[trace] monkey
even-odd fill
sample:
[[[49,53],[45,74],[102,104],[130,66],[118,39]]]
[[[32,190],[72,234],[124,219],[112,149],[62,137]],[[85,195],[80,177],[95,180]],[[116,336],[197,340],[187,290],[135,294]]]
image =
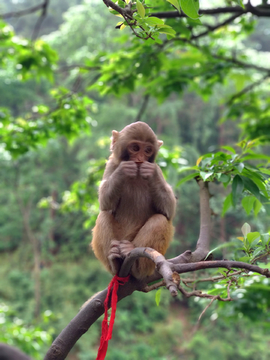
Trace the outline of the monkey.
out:
[[[106,269],[114,275],[118,273],[124,258],[128,255],[131,250],[137,247],[150,247],[164,255],[173,236],[174,230],[172,223],[175,213],[176,199],[170,185],[165,181],[161,169],[155,162],[156,155],[163,142],[159,140],[150,126],[143,122],[135,122],[127,126],[120,132],[113,130],[111,141],[111,154],[105,168],[104,174],[99,189],[100,212],[93,230],[92,248],[96,257],[104,264]],[[136,260],[131,270],[131,275],[138,279],[151,275],[155,269],[155,264],[149,259],[141,258]]]
[[[6,344],[0,343],[0,360],[30,360],[32,359],[19,350],[14,347],[10,346]]]

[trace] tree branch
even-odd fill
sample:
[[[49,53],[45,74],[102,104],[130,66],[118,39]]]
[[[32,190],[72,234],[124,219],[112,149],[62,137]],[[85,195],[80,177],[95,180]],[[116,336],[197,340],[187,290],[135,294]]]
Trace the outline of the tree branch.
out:
[[[60,67],[55,71],[58,72],[64,72],[69,71],[73,69],[79,69],[91,71],[94,70],[101,70],[101,66],[91,66],[76,64],[73,64],[71,65],[58,66]]]
[[[104,308],[103,304],[107,293],[107,288],[92,297],[55,340],[45,356],[44,360],[63,360],[77,341],[90,327],[104,312]],[[171,261],[166,261],[163,256],[153,249],[147,248],[139,248],[132,250],[132,254],[127,261],[124,262],[124,268],[121,268],[121,276],[123,276],[133,263],[130,259],[133,258],[134,262],[140,255],[154,259],[157,264],[160,263],[159,268],[160,272],[166,275],[166,272],[175,271],[180,274],[204,269],[217,268],[221,267],[229,269],[240,268],[255,272],[267,277],[270,278],[270,271],[267,269],[263,269],[257,266],[235,261],[208,261],[195,263],[172,265]],[[140,291],[144,291],[148,282],[160,279],[163,275],[159,274],[159,278],[149,277],[140,281],[132,277],[131,277],[128,283],[123,286],[119,287],[118,294],[118,301],[132,294],[135,290]],[[193,296],[199,296],[195,291]]]
[[[40,4],[33,7],[28,8],[20,11],[11,12],[2,14],[0,14],[0,18],[7,19],[7,18],[16,17],[20,17],[26,15],[28,15],[32,13],[36,12],[44,7],[44,5],[46,2],[46,0]]]
[[[209,55],[215,59],[222,60],[227,62],[231,62],[233,64],[237,65],[237,67],[256,70],[260,72],[266,72],[270,73],[270,68],[263,67],[261,66],[257,66],[257,65],[244,62],[233,57],[227,57],[212,53],[208,51],[206,55]],[[181,41],[188,44],[193,47],[201,51],[201,52],[205,52],[204,51],[203,47],[193,42],[186,38],[176,37],[168,41],[170,42],[175,41]]]
[[[37,21],[33,31],[31,40],[34,41],[36,40],[39,34],[39,33],[42,23],[44,20],[47,14],[47,9],[49,5],[49,1],[51,0],[45,0],[41,8],[42,8],[42,12],[40,16]]]
[[[208,182],[204,182],[203,180],[197,180],[200,190],[199,194],[200,200],[200,230],[199,239],[198,239],[195,252],[192,253],[191,260],[193,262],[199,261],[204,259],[207,255],[210,250],[210,241],[211,219],[211,215],[210,202],[209,204],[210,197],[208,185]]]
[[[200,9],[199,12],[200,15],[217,15],[229,13],[237,13],[239,17],[241,15],[242,15],[246,13],[250,13],[259,17],[270,17],[270,5],[262,7],[261,5],[254,7],[249,3],[247,4],[246,4],[244,9],[240,6],[234,6],[222,7],[210,9]],[[166,19],[167,18],[176,18],[187,17],[184,13],[180,13],[177,11],[166,11],[162,12],[155,12],[150,15],[153,16]]]
[[[142,106],[141,107],[136,117],[135,122],[140,121],[142,116],[146,109],[149,101],[150,95],[148,94],[147,93],[144,97]]]
[[[139,257],[145,257],[152,260],[155,263],[157,271],[165,281],[166,285],[172,296],[177,296],[177,286],[173,279],[172,264],[165,259],[165,257],[155,250],[151,248],[147,247],[145,248],[141,247],[137,247],[128,254],[125,259],[119,273],[120,276],[123,277],[127,276],[130,272],[133,264]]]
[[[250,91],[261,84],[262,83],[267,79],[270,77],[270,70],[269,73],[268,73],[260,79],[254,82],[247,86],[237,93],[235,94],[228,100],[226,105],[230,105],[238,98],[239,98],[244,95],[248,92]]]
[[[214,26],[211,26],[207,25],[208,29],[206,31],[202,32],[197,35],[192,35],[190,39],[191,40],[197,39],[207,35],[211,32],[213,32],[218,29],[231,23],[232,22],[242,14],[239,13],[237,13],[235,14],[224,21]]]

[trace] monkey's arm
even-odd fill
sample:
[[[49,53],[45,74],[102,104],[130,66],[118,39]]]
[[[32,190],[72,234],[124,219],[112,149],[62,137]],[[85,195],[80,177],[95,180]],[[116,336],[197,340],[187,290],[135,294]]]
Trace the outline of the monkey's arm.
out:
[[[136,164],[132,161],[128,161],[122,162],[119,165],[115,164],[113,160],[109,160],[106,166],[106,169],[99,190],[99,198],[100,208],[102,211],[106,211],[110,210],[115,211],[118,204],[120,200],[121,192],[122,187],[127,177],[132,178],[137,177],[137,168]]]
[[[154,205],[158,212],[166,216],[169,221],[174,217],[176,205],[176,199],[172,190],[171,186],[166,182],[164,178],[161,170],[157,164],[153,163],[146,162],[141,165],[141,176],[148,180],[151,194]]]

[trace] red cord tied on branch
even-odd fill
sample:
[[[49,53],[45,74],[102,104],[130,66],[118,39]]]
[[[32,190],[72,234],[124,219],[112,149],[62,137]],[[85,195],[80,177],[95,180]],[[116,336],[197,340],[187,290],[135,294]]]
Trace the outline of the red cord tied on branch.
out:
[[[115,275],[112,279],[108,287],[108,290],[106,298],[104,302],[104,307],[105,311],[104,314],[104,318],[102,322],[102,331],[99,348],[96,360],[104,360],[107,352],[108,345],[108,341],[112,338],[112,334],[115,317],[117,307],[117,303],[118,299],[117,292],[120,285],[124,285],[129,280],[130,276],[124,277],[120,277]],[[108,305],[110,296],[111,294],[111,314],[109,326],[108,325]]]

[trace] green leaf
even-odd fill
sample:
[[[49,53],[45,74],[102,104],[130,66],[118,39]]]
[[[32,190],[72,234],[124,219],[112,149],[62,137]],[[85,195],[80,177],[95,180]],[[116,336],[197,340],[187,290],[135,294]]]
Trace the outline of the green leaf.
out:
[[[270,175],[270,169],[263,168],[259,168],[260,172],[265,174]]]
[[[252,193],[256,198],[260,198],[261,195],[260,194],[258,186],[250,179],[244,176],[240,176],[244,184],[245,189],[246,189]]]
[[[195,166],[190,167],[192,166],[184,166],[180,168],[179,168],[177,172],[179,173],[190,170],[198,170],[198,168],[199,167]]]
[[[234,154],[236,154],[236,153],[235,149],[230,146],[222,146],[221,148],[231,152]]]
[[[161,27],[159,29],[158,27],[158,32],[161,33],[166,34],[171,36],[175,36],[176,33],[175,30],[174,30],[171,28],[163,27],[165,28]]]
[[[260,233],[258,232],[251,232],[247,234],[247,239],[250,245],[252,246],[256,246],[260,240]]]
[[[192,19],[198,19],[199,17],[198,11],[199,9],[199,0],[180,0],[180,5],[182,10],[186,15]]]
[[[251,160],[257,160],[264,159],[270,161],[270,156],[262,154],[249,154],[245,156],[242,159],[242,161]]]
[[[218,180],[223,183],[226,183],[230,181],[230,176],[229,176],[225,174],[221,174],[221,175]]]
[[[236,3],[244,9],[245,9],[245,7],[242,0],[235,0]]]
[[[156,17],[148,17],[150,18],[146,18],[145,21],[148,25],[153,26],[160,25],[164,25],[164,21],[163,20]]]
[[[221,294],[224,290],[220,288],[216,289],[216,288],[214,289],[210,289],[212,290],[207,291],[207,294],[212,295],[221,295]]]
[[[178,0],[166,0],[173,5],[179,12],[179,14],[181,10],[180,9],[180,5]]]
[[[232,200],[233,206],[235,206],[237,201],[237,200],[242,193],[242,192],[244,188],[244,184],[240,176],[238,175],[236,175],[233,180],[232,185]]]
[[[158,289],[155,295],[155,301],[157,306],[159,306],[161,298],[161,290],[163,289],[159,288],[161,289]]]
[[[246,189],[252,193],[256,198],[257,201],[254,203],[254,212],[255,216],[257,215],[261,207],[261,205],[263,205],[268,215],[270,215],[270,208],[269,199],[260,193],[258,186],[250,179],[244,176],[241,176],[242,179],[244,183],[245,189]]]
[[[244,224],[241,229],[242,232],[245,238],[247,237],[247,234],[251,232],[251,228],[249,224],[248,223],[244,223]]]
[[[245,169],[243,171],[243,175],[245,176],[251,180],[257,185],[259,189],[264,195],[264,196],[268,197],[268,193],[267,192],[265,183],[265,179],[264,175],[259,172],[257,168],[253,169],[249,168],[248,170],[246,166],[245,165]]]
[[[262,206],[261,202],[257,199],[255,199],[254,206],[253,205],[254,210],[254,214],[256,218]]]
[[[227,211],[232,205],[232,194],[230,193],[225,199],[223,204],[222,215],[221,214],[222,218]]]
[[[270,235],[269,233],[264,233],[266,234],[261,234],[261,237],[262,243],[265,247],[267,245],[269,241]]]
[[[137,10],[139,15],[142,17],[140,18],[144,18],[145,16],[145,9],[141,2],[138,0],[137,0],[136,5]]]
[[[225,243],[224,243],[218,246],[212,250],[208,252],[208,253],[205,258],[207,258],[209,255],[218,250],[229,247],[235,247],[236,245],[235,243],[231,242],[227,242]]]
[[[242,205],[245,210],[247,214],[248,216],[253,208],[254,202],[256,200],[254,196],[250,195],[245,197],[242,199]]]
[[[245,256],[240,258],[237,260],[241,262],[245,262],[249,263],[250,259],[248,256]]]
[[[260,247],[256,247],[256,249],[253,253],[252,255],[253,259],[257,257],[255,256],[257,256],[266,249],[263,248],[265,247],[258,246]]]
[[[177,186],[177,187],[183,183],[192,179],[196,177],[197,176],[199,176],[199,174],[197,171],[196,173],[190,174],[187,176],[183,178],[178,182],[176,186]]]
[[[240,162],[242,163],[235,164],[234,166],[237,170],[239,173],[243,173],[242,172],[245,166],[244,167],[244,163]]]
[[[213,176],[213,172],[205,172],[201,171],[200,174],[200,175],[205,182],[206,180],[206,179],[210,177],[212,174]]]

